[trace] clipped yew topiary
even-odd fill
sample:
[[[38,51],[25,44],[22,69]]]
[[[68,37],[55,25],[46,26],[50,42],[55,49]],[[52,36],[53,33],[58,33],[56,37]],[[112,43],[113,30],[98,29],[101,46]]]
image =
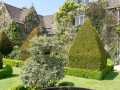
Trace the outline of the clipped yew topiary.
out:
[[[2,29],[0,32],[0,52],[5,55],[9,54],[9,52],[10,54],[13,49],[12,43],[11,42],[4,31]]]
[[[96,32],[95,28],[93,27],[89,18],[87,18],[83,25],[82,25],[75,38],[69,50],[69,67],[74,68],[86,69],[95,70],[101,70],[105,68],[106,66],[108,54],[106,52],[99,37]]]
[[[33,37],[42,35],[42,34],[39,29],[40,28],[34,28],[26,40],[23,44],[20,49],[21,52],[20,59],[21,60],[25,61],[27,59],[31,56],[29,52],[27,50],[29,47],[29,43],[31,42],[29,42]]]

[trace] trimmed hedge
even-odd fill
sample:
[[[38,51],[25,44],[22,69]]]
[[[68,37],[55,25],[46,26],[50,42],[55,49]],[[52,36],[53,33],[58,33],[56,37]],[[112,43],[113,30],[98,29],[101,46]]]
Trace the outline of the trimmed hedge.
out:
[[[91,70],[101,70],[105,68],[106,67],[108,55],[103,46],[97,33],[96,32],[95,28],[92,25],[90,19],[87,18],[83,25],[82,25],[75,38],[70,48],[69,53],[69,67],[73,68],[77,68]]]
[[[74,86],[74,83],[72,82],[62,82],[57,85],[59,86]]]
[[[29,43],[31,42],[29,42],[33,37],[42,35],[42,34],[39,29],[40,28],[34,28],[30,34],[27,38],[26,40],[21,47],[20,50],[21,51],[20,60],[23,60],[24,61],[30,57],[31,55],[27,50],[29,47]]]
[[[114,63],[109,59],[107,60],[107,64],[106,68],[103,69],[99,71],[100,70],[88,70],[84,69],[74,68],[65,67],[65,75],[68,75],[80,77],[91,79],[95,79],[100,80],[105,76],[111,71],[114,69]]]
[[[0,79],[3,78],[8,77],[12,75],[13,71],[12,67],[10,65],[6,65],[3,69],[0,69]]]
[[[6,65],[8,64],[9,65],[13,67],[22,67],[24,65],[24,61],[18,60],[12,60],[3,58],[2,61],[3,59],[3,64]]]
[[[6,55],[10,53],[11,53],[11,52],[13,49],[12,43],[11,42],[4,31],[2,30],[0,30],[0,52],[5,55]]]
[[[22,84],[17,85],[8,90],[39,90],[41,87],[30,88],[30,87],[25,88]]]

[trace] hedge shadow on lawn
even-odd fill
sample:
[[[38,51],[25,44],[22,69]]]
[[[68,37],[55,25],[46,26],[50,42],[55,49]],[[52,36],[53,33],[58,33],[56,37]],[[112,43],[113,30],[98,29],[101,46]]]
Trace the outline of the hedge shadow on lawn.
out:
[[[116,78],[118,76],[119,72],[115,71],[112,71],[108,73],[102,80],[112,80]]]
[[[18,74],[11,74],[13,75],[3,78],[0,79],[0,80],[4,79],[11,78],[19,76]]]

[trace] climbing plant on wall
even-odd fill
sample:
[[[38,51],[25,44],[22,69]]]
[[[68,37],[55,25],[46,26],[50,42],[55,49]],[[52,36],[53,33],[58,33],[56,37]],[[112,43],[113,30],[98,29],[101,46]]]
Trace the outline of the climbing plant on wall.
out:
[[[13,22],[10,22],[6,28],[5,27],[5,32],[9,38],[12,42],[13,45],[19,45],[21,41],[21,36],[20,35],[21,31],[20,30],[20,26],[17,24]]]

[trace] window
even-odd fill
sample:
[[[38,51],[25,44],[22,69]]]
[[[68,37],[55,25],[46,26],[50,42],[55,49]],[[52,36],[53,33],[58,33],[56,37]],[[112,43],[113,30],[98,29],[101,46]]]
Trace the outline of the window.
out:
[[[84,22],[86,18],[86,16],[78,16],[80,17],[75,17],[75,24],[78,25],[82,25]]]
[[[75,3],[80,3],[81,0],[74,0]]]
[[[79,17],[76,17],[75,20],[75,24],[78,25],[79,25]]]
[[[89,0],[85,0],[85,4],[88,4],[89,2]]]
[[[24,32],[28,32],[28,29],[26,28],[25,27]]]
[[[120,18],[120,8],[119,10],[119,20]]]

